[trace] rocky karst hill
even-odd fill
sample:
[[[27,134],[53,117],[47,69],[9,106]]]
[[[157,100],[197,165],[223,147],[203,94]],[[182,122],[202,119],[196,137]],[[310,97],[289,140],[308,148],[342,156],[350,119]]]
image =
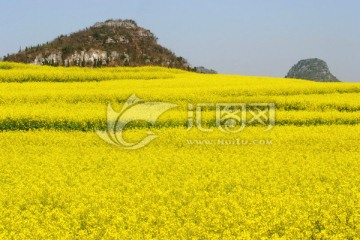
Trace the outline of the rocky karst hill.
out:
[[[86,66],[90,67],[113,66],[139,66],[150,65],[180,68],[181,69],[193,70],[184,58],[176,56],[173,52],[157,43],[157,39],[151,31],[138,26],[136,22],[132,20],[109,20],[95,24],[91,27],[68,35],[61,35],[51,42],[44,44],[27,48],[18,53],[6,56],[3,60],[17,62],[32,63],[40,65],[67,66]]]
[[[285,77],[288,78],[293,78],[311,80],[321,82],[339,82],[339,80],[332,74],[331,73],[326,62],[320,59],[314,58],[310,59],[308,59],[300,60],[297,64],[293,66]]]
[[[206,68],[202,66],[198,66],[200,67],[194,67],[193,70],[198,73],[213,74],[217,74],[217,72],[215,70]]]

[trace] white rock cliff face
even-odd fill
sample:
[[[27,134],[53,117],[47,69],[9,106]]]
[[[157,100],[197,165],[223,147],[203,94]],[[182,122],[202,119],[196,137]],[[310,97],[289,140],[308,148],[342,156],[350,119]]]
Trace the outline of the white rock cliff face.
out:
[[[81,66],[88,65],[92,66],[95,64],[107,65],[110,62],[118,60],[122,57],[125,62],[129,63],[130,59],[127,54],[121,54],[116,51],[112,51],[109,57],[106,51],[96,50],[91,50],[87,51],[79,51],[81,52],[76,51],[69,57],[63,59],[61,52],[51,54],[45,57],[42,55],[37,55],[33,63],[33,64],[40,65],[44,65],[49,64],[54,65],[77,66]]]
[[[37,56],[34,61],[33,63],[37,65],[51,64],[54,65],[61,65],[63,64],[62,53],[60,52],[56,53],[53,53],[46,57],[44,57],[41,55]]]
[[[138,26],[133,21],[129,20],[109,20],[105,22],[98,22],[93,25],[93,27],[98,28],[106,26],[109,27],[124,27],[130,29],[134,29]]]

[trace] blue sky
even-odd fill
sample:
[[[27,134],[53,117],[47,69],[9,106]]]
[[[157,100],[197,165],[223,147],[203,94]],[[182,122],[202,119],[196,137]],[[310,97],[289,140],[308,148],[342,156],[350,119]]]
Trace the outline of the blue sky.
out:
[[[118,0],[63,0],[59,1],[39,0],[0,1],[0,57],[10,53],[17,52],[19,48],[49,41],[62,34],[70,33],[107,19],[133,19],[141,26],[151,30],[159,39],[159,43],[188,60],[194,66],[204,65],[221,73],[283,77],[291,67],[300,59],[317,57],[326,61],[334,75],[343,81],[360,81],[358,70],[360,61],[360,13],[360,1],[356,0],[311,0],[274,0],[270,1],[258,0],[245,1],[241,0],[192,0],[162,0],[130,0],[126,1]]]

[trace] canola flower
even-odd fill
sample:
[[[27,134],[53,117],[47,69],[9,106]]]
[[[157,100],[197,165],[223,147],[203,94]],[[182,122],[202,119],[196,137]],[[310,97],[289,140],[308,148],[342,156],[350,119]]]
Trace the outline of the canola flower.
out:
[[[360,83],[318,83],[304,80],[226,75],[209,75],[190,73],[180,70],[155,67],[123,68],[103,68],[99,69],[50,67],[0,62],[0,239],[360,239],[360,152],[359,148],[360,116]],[[132,93],[147,101],[168,102],[179,106],[161,115],[152,130],[159,137],[145,147],[135,151],[126,151],[107,144],[95,134],[94,129],[106,129],[106,107],[109,102],[118,110]],[[263,126],[247,126],[241,133],[225,134],[215,128],[215,107],[208,107],[203,114],[204,126],[213,132],[202,132],[195,128],[187,130],[187,105],[202,103],[276,103],[276,126],[266,133]],[[124,133],[126,138],[135,140],[141,137],[149,126],[143,123],[136,123]]]
[[[358,141],[359,126],[341,126],[282,126],[266,133],[257,127],[250,127],[238,134],[226,136],[216,131],[209,134],[193,130],[190,134],[182,128],[164,128],[155,130],[160,137],[146,147],[137,151],[124,151],[103,142],[91,132],[66,132],[52,131],[6,132],[0,133],[0,147],[7,151],[1,151],[0,200],[0,238],[5,239],[9,238],[120,239],[192,239],[275,239],[280,237],[292,239],[322,239],[326,238],[349,239],[359,236],[360,224],[360,176],[357,172],[360,168]],[[188,138],[195,139],[254,139],[273,139],[272,145],[261,145],[187,144]],[[131,134],[143,134],[138,129]]]

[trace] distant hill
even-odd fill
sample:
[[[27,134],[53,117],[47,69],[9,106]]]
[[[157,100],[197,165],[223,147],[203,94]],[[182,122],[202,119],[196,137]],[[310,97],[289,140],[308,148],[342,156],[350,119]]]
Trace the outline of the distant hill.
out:
[[[138,26],[136,22],[132,20],[108,20],[106,21],[97,23],[90,27],[80,31],[67,35],[62,35],[50,42],[36,46],[26,48],[18,53],[9,55],[4,57],[4,61],[31,63],[39,65],[66,66],[100,67],[105,66],[157,66],[172,67],[182,69],[195,71],[183,57],[177,56],[170,50],[158,44],[156,36],[151,31]]]
[[[217,74],[217,72],[215,70],[206,68],[202,66],[198,66],[200,67],[194,67],[193,69],[195,72],[209,74]]]
[[[330,71],[326,62],[320,59],[316,58],[311,58],[313,59],[308,59],[300,60],[297,64],[293,66],[285,77],[288,78],[293,78],[311,80],[321,82],[340,82]]]

